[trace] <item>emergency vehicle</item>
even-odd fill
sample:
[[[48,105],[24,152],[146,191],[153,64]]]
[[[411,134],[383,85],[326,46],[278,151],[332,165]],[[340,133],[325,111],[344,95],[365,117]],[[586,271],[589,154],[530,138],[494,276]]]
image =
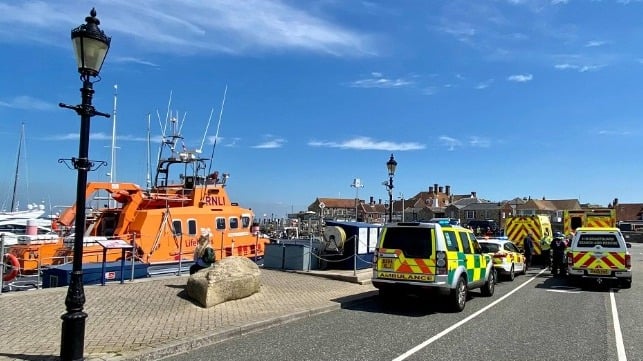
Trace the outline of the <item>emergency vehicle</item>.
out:
[[[491,256],[483,252],[472,230],[446,222],[433,223],[403,222],[387,224],[383,229],[374,253],[372,283],[379,291],[379,298],[387,303],[398,299],[402,293],[424,294],[433,291],[439,295],[446,296],[451,309],[458,312],[464,309],[469,289],[480,288],[483,296],[492,296],[495,289],[496,277]]]
[[[567,210],[563,211],[563,218],[564,234],[567,236],[574,233],[577,228],[582,227],[616,227],[616,214],[615,209],[607,208],[601,208],[599,209]]]
[[[582,280],[593,280],[599,283],[609,280],[618,282],[622,288],[630,288],[632,280],[632,266],[631,255],[628,249],[631,248],[631,244],[627,243],[619,229],[611,227],[581,227],[577,228],[567,253],[567,274],[572,282]]]
[[[532,215],[530,216],[515,216],[507,218],[505,224],[505,236],[512,242],[519,247],[522,248],[524,239],[528,233],[531,236],[534,247],[534,254],[538,256],[542,253],[542,242],[545,241],[551,244],[552,238],[552,229],[550,220],[548,216],[540,215]]]

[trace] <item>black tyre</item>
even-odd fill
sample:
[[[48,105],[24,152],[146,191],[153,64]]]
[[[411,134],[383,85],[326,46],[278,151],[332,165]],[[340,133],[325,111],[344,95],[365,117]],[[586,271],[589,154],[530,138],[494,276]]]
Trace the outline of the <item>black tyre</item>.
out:
[[[507,276],[508,280],[513,281],[514,281],[515,277],[515,272],[514,265],[512,264],[511,268]]]
[[[493,296],[495,289],[496,277],[496,273],[492,268],[492,270],[488,277],[487,281],[481,289],[482,296],[489,297]]]
[[[460,277],[457,282],[455,289],[451,290],[449,298],[449,306],[452,311],[457,312],[461,312],[465,308],[467,296],[468,296],[468,291],[466,282],[464,277]]]

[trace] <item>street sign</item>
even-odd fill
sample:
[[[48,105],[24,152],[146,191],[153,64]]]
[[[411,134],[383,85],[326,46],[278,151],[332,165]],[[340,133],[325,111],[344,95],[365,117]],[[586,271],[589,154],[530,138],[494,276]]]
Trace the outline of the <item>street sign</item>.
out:
[[[323,210],[326,206],[324,202],[320,202],[319,204],[319,208],[321,208]]]

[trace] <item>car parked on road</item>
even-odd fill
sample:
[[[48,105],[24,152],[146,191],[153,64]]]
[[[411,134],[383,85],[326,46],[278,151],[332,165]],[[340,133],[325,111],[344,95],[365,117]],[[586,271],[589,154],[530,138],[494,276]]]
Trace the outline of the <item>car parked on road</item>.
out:
[[[483,251],[491,256],[493,261],[493,265],[498,274],[512,282],[515,278],[516,274],[526,274],[527,268],[525,255],[518,249],[518,247],[506,238],[485,238],[483,239],[479,239],[479,243]]]

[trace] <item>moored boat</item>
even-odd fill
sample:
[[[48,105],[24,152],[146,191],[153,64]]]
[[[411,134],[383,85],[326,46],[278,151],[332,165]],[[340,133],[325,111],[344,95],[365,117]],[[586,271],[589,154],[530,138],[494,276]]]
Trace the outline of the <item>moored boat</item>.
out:
[[[230,199],[226,189],[228,175],[215,172],[208,174],[206,170],[210,159],[200,157],[201,151],[176,150],[184,147],[178,144],[183,138],[177,134],[164,139],[152,187],[147,191],[135,183],[121,182],[91,182],[86,185],[87,200],[98,194],[106,193],[116,202],[108,202],[99,208],[87,208],[86,226],[84,232],[83,262],[115,261],[122,258],[121,249],[103,249],[102,240],[123,240],[133,247],[126,252],[126,258],[138,260],[151,265],[192,261],[194,249],[202,228],[210,229],[211,242],[218,259],[234,255],[250,257],[263,256],[267,240],[257,237],[258,229],[254,228],[254,215],[252,209],[244,208]],[[43,266],[63,263],[72,258],[74,237],[72,232],[76,211],[75,205],[63,211],[55,221],[57,231],[67,234],[53,242],[35,237],[19,238],[17,245],[10,247],[10,252],[17,257],[24,271],[31,271]],[[178,174],[178,182],[169,181],[173,174]]]

